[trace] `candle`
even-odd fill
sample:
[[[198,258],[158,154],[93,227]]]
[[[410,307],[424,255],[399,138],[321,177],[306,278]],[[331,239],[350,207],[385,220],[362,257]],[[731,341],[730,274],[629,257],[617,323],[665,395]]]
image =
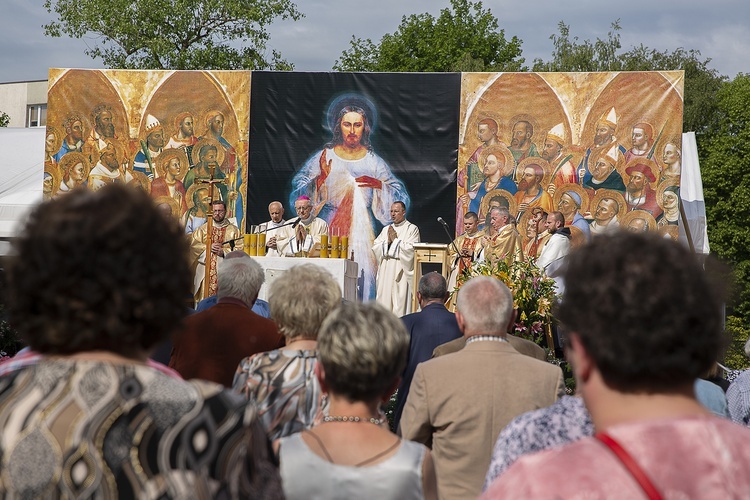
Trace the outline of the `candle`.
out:
[[[243,249],[246,254],[251,255],[250,253],[251,239],[250,240],[251,234],[248,233],[243,236]]]
[[[257,256],[257,245],[258,235],[255,233],[251,233],[249,236],[249,242],[248,240],[249,247],[247,251],[248,255],[253,256]]]
[[[349,239],[348,235],[343,235],[345,236],[341,236],[341,258],[345,258],[344,259],[348,258],[348,245]]]
[[[258,234],[257,251],[257,255],[260,256],[265,256],[266,254],[266,233],[264,232]]]
[[[322,234],[321,237],[320,257],[323,258],[328,258],[328,235],[326,234]]]
[[[331,236],[331,258],[340,258],[339,236],[335,234]]]

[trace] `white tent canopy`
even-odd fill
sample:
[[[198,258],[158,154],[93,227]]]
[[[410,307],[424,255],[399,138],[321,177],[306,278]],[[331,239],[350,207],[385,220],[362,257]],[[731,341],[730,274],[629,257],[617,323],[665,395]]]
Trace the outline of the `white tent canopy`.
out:
[[[0,149],[3,153],[0,157],[0,255],[8,254],[8,240],[17,234],[21,224],[25,221],[32,207],[42,200],[42,185],[43,173],[45,128],[0,128]]]
[[[9,239],[16,235],[29,213],[32,207],[42,200],[45,128],[0,128],[0,149],[3,153],[0,157],[0,256],[9,252]],[[683,134],[681,187],[680,192],[691,235],[696,252],[706,254],[710,253],[706,228],[706,217],[702,183],[699,166],[696,140],[693,132]],[[680,240],[687,244],[685,229],[682,222],[680,228]]]

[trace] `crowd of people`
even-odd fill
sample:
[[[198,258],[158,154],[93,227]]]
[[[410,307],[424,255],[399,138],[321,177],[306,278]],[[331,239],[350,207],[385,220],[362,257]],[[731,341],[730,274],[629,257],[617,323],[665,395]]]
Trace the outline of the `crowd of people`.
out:
[[[266,276],[256,260],[242,252],[229,252],[217,261],[217,299],[197,313],[187,306],[193,297],[189,244],[181,227],[141,191],[113,184],[95,192],[80,190],[38,206],[15,244],[8,266],[8,314],[29,347],[0,366],[0,496],[11,498],[429,498],[747,498],[750,491],[750,375],[743,373],[726,389],[705,380],[721,355],[723,291],[686,249],[655,234],[625,231],[599,236],[569,253],[560,215],[550,213],[543,224],[550,235],[539,254],[541,262],[566,262],[555,271],[565,286],[555,314],[565,331],[565,351],[577,383],[576,395],[566,395],[562,372],[538,345],[507,333],[515,318],[512,292],[492,276],[471,278],[457,291],[454,314],[445,306],[450,296],[446,278],[436,272],[423,275],[416,290],[420,311],[400,317],[378,301],[355,303],[343,300],[339,285],[323,268],[307,263],[293,267],[269,282],[269,319],[253,310]],[[385,256],[405,225],[399,205],[392,215],[398,229],[381,234]],[[501,234],[508,217],[502,208],[490,210],[490,223]],[[467,213],[467,236],[475,230],[476,216]],[[394,415],[390,422],[385,412],[395,393]]]

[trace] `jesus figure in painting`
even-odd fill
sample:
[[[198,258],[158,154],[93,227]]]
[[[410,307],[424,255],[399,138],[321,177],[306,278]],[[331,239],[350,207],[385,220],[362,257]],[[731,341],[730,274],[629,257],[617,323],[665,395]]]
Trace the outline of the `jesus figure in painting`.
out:
[[[354,259],[358,262],[362,279],[362,300],[374,299],[377,263],[371,250],[375,236],[390,220],[390,208],[394,201],[403,201],[408,209],[410,200],[404,184],[394,176],[386,162],[371,149],[370,136],[374,129],[375,111],[371,102],[363,96],[348,94],[334,100],[329,107],[328,122],[333,134],[332,138],[322,149],[311,156],[293,178],[290,200],[295,200],[302,195],[308,196],[313,202],[313,212],[328,223],[331,234],[349,235],[349,249],[354,252]]]

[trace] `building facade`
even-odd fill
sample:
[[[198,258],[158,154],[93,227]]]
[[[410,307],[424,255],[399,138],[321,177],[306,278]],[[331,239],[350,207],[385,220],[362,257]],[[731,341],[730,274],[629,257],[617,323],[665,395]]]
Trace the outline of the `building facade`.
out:
[[[48,80],[38,80],[38,81],[20,82],[0,83],[0,112],[7,114],[10,119],[8,126],[20,128],[29,127],[46,127]]]

